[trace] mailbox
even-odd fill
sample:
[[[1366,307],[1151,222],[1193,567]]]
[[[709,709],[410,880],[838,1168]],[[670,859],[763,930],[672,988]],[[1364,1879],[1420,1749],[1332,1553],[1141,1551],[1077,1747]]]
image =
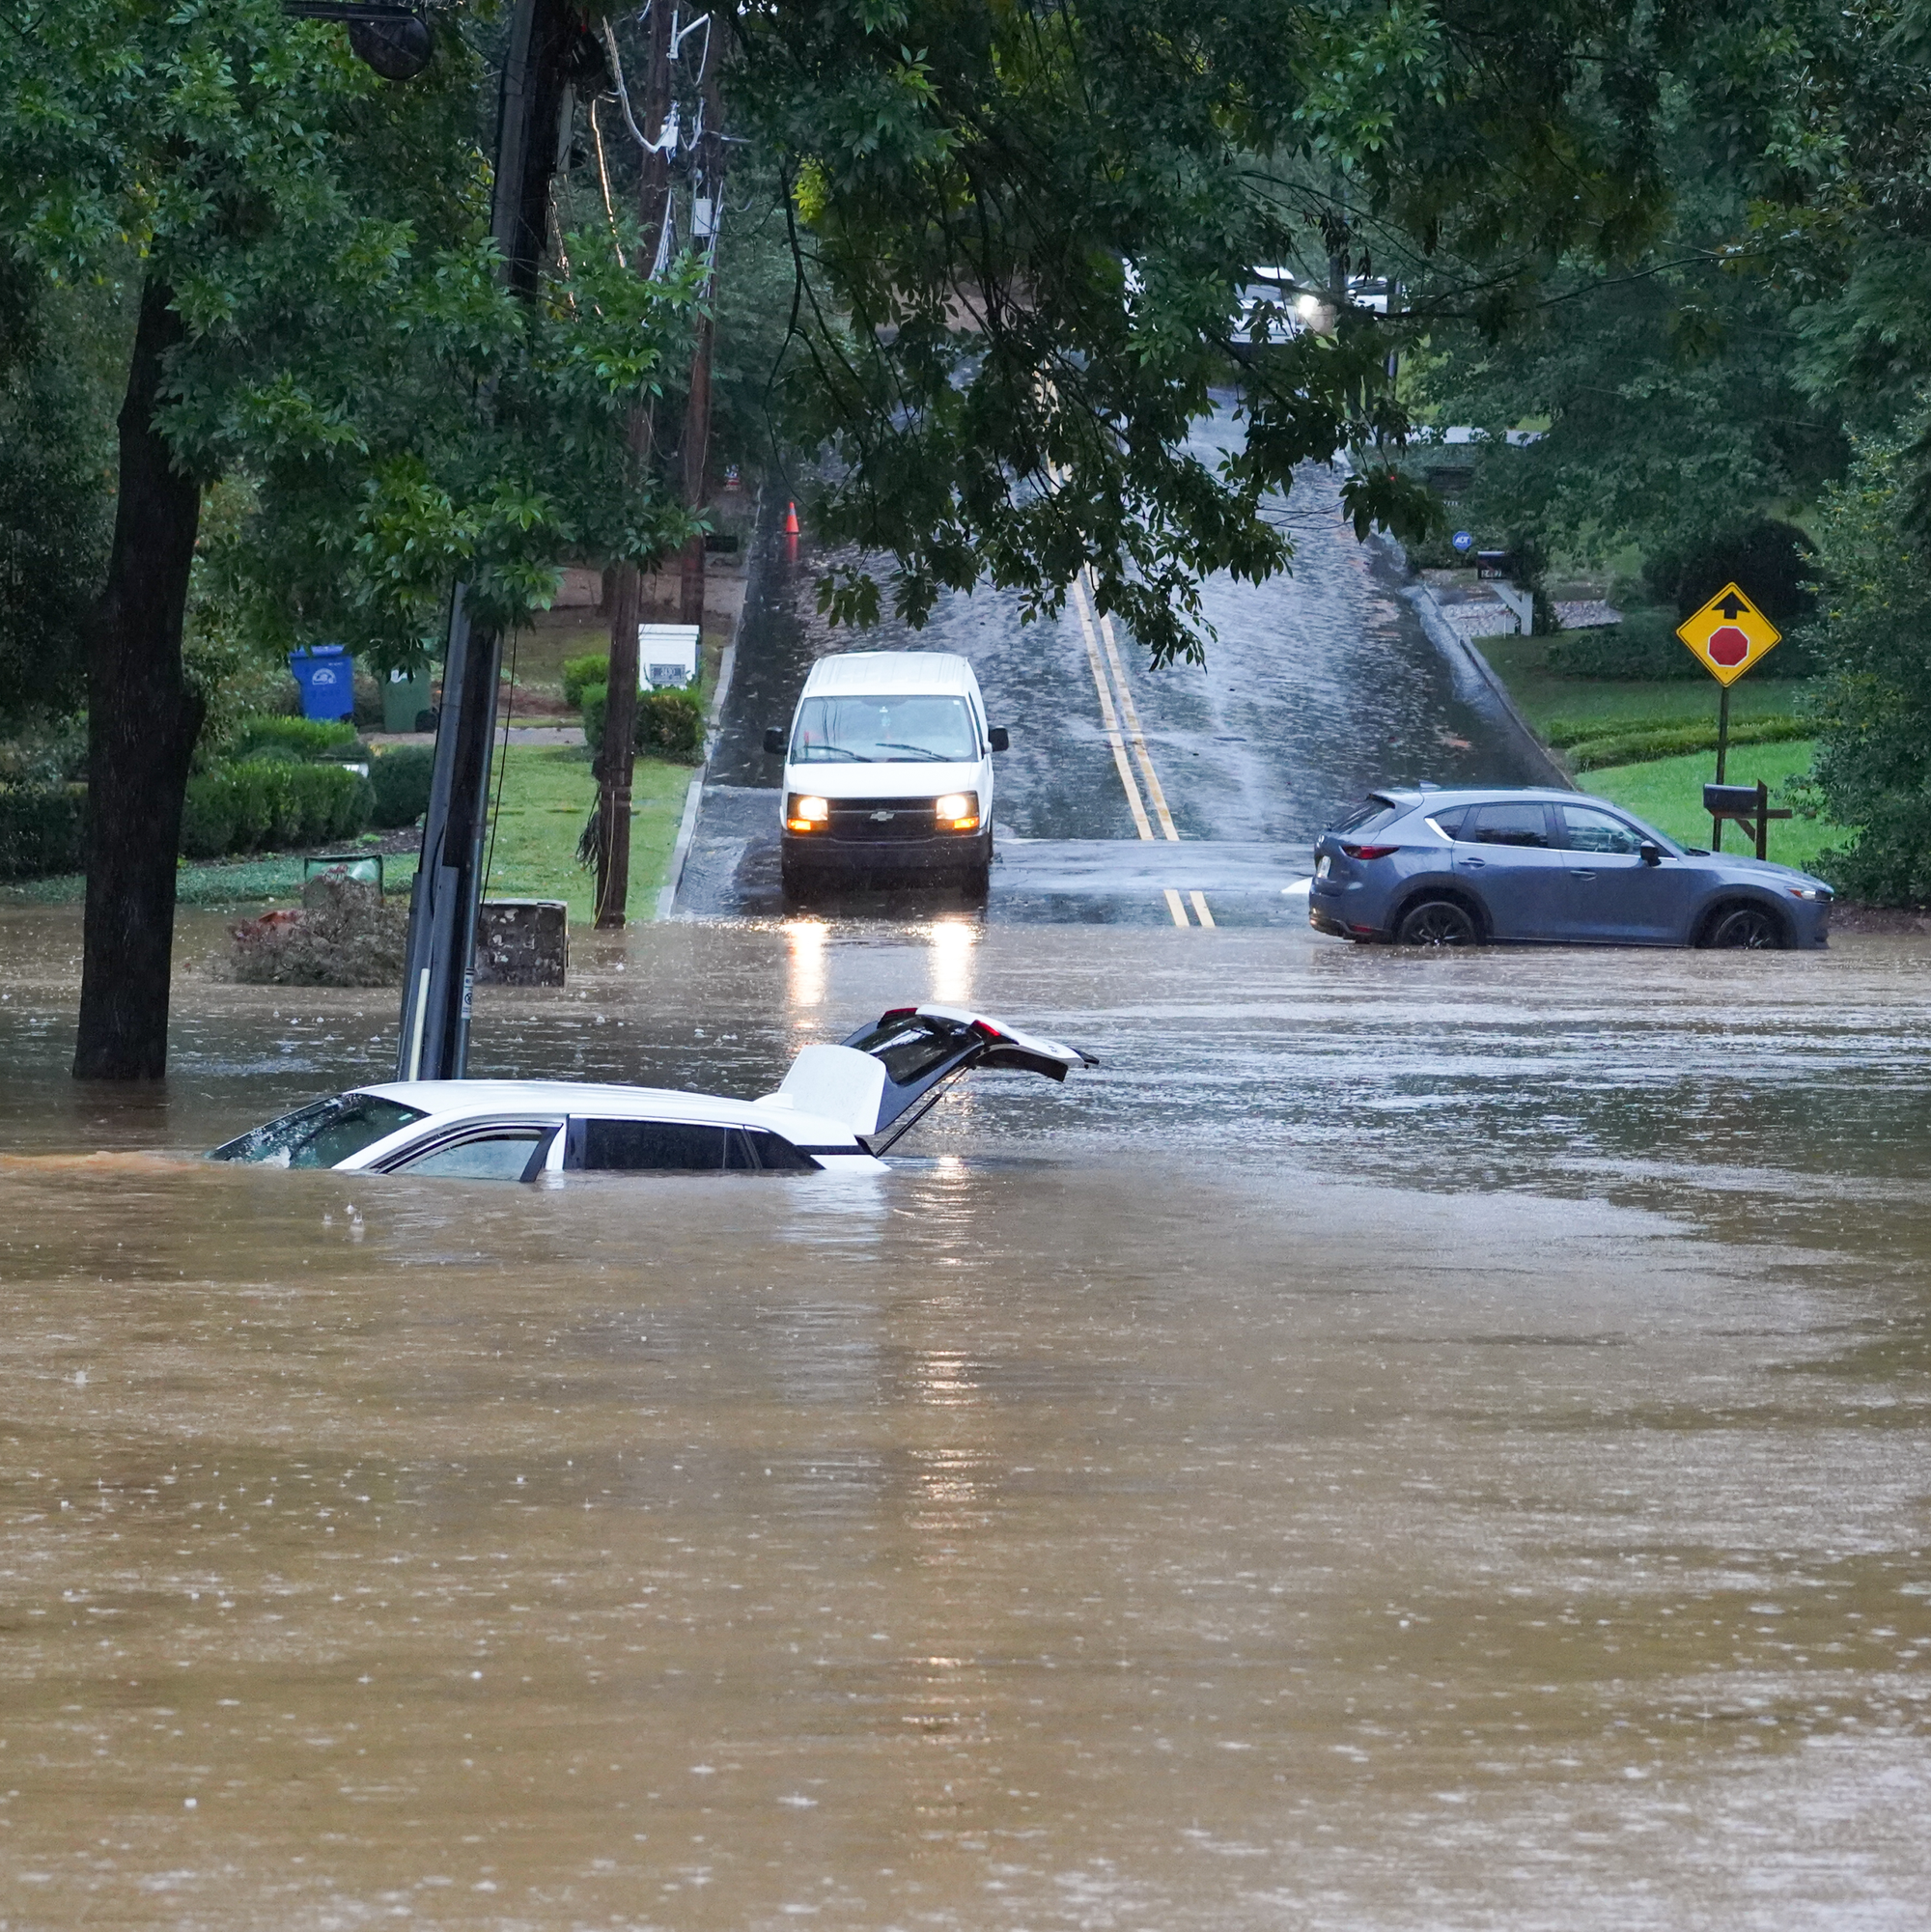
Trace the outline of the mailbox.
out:
[[[1761,800],[1758,787],[1710,783],[1703,787],[1703,810],[1713,815],[1741,815],[1754,819]]]

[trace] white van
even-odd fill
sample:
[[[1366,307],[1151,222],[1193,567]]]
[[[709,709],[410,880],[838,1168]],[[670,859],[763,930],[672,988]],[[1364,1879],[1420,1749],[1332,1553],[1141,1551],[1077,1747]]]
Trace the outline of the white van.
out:
[[[821,882],[867,877],[958,882],[971,900],[986,896],[991,863],[993,782],[991,753],[1008,748],[1006,729],[988,726],[980,689],[970,664],[958,655],[937,652],[871,652],[821,658],[807,678],[788,737],[780,726],[766,730],[766,750],[786,760],[781,799],[783,882],[787,897],[803,898]]]

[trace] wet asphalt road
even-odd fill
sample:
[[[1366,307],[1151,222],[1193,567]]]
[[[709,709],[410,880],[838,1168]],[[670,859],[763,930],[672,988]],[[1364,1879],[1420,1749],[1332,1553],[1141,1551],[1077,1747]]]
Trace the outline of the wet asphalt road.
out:
[[[1216,924],[1301,924],[1305,900],[1288,888],[1310,870],[1309,843],[1347,805],[1375,786],[1405,781],[1533,783],[1547,775],[1539,754],[1463,653],[1437,647],[1403,591],[1401,569],[1383,546],[1358,544],[1339,514],[1339,472],[1310,464],[1279,513],[1296,544],[1293,574],[1257,586],[1217,577],[1205,587],[1205,615],[1215,633],[1204,663],[1152,669],[1133,638],[1088,628],[1072,601],[1060,618],[1022,625],[1018,596],[989,589],[944,598],[922,631],[888,620],[871,632],[835,631],[816,613],[814,582],[828,565],[853,559],[767,532],[676,910],[692,916],[777,911],[776,761],[762,750],[764,728],[787,723],[811,662],[830,651],[918,648],[958,652],[974,663],[993,721],[1009,725],[1013,748],[998,761],[992,920],[1168,924],[1174,915],[1164,888],[1202,893]],[[1105,729],[1095,660],[1123,721],[1136,714],[1146,757],[1128,756],[1155,837],[1140,834]],[[939,909],[947,895],[851,893],[839,910],[890,916]],[[1144,766],[1150,762],[1179,842],[1165,838]],[[1200,428],[1203,458],[1231,427],[1223,417]]]

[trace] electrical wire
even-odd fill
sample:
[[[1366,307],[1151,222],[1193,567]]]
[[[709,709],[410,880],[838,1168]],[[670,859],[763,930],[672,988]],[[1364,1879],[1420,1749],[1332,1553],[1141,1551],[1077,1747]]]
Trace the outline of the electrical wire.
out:
[[[517,668],[520,630],[520,627],[512,630],[512,649],[508,689],[505,697],[503,730],[503,748],[498,770],[495,803],[491,815],[489,843],[478,898],[480,903],[486,898],[493,863],[493,855],[502,808],[504,783],[506,779],[510,723],[513,714]]]

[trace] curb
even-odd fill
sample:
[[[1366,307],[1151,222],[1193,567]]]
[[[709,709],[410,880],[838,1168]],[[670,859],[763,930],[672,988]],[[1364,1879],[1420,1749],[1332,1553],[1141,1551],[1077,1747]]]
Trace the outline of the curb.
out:
[[[706,721],[705,757],[687,788],[683,815],[671,856],[666,883],[658,890],[654,917],[659,922],[671,918],[692,843],[710,762],[716,743],[722,714],[734,678],[738,639],[749,604],[763,553],[754,537],[752,553],[746,571],[745,595],[720,657],[718,676]],[[764,483],[760,483],[752,522],[754,534],[762,529]]]
[[[1467,662],[1514,725],[1548,776],[1547,782],[1553,789],[1578,790],[1574,778],[1559,765],[1518,708],[1504,683],[1472,641],[1463,636],[1457,628],[1448,622],[1428,585],[1419,579],[1404,587],[1402,594],[1415,609],[1429,637],[1452,663],[1459,658]]]

